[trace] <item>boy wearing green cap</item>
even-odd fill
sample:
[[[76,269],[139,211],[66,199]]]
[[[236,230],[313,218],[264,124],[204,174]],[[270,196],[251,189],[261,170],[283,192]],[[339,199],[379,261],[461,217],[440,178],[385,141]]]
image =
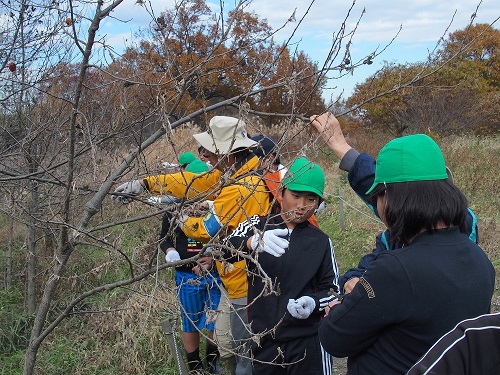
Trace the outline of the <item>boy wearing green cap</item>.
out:
[[[197,160],[196,155],[192,152],[185,152],[181,154],[180,154],[178,159],[179,163],[179,168],[183,170],[192,162],[196,160]]]
[[[317,330],[326,306],[336,298],[334,292],[338,292],[337,279],[338,269],[332,244],[328,236],[307,221],[321,202],[324,189],[324,174],[320,167],[304,158],[299,158],[291,166],[278,193],[281,201],[280,212],[276,212],[264,217],[254,216],[239,225],[227,239],[225,244],[232,250],[224,249],[225,258],[231,262],[246,257],[248,273],[248,320],[254,341],[252,349],[253,374],[322,374],[331,372],[331,358],[323,352],[319,342]]]
[[[352,291],[340,301],[333,301],[327,309],[327,315],[320,324],[319,333],[321,343],[327,352],[336,357],[348,357],[348,374],[403,374],[445,333],[454,327],[459,321],[489,312],[494,286],[495,270],[483,250],[468,238],[465,233],[465,219],[467,215],[467,200],[460,190],[448,179],[444,158],[437,144],[423,133],[394,139],[384,146],[378,156],[374,182],[366,193],[375,197],[378,214],[390,232],[393,243],[402,244],[399,248],[379,254],[371,263]]]

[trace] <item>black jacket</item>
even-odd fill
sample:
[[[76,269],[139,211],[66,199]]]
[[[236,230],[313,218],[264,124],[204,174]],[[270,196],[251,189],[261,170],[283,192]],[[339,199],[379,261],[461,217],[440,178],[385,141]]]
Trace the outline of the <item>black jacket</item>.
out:
[[[484,252],[456,227],[430,232],[423,232],[407,247],[381,253],[375,258],[351,293],[346,295],[341,304],[333,307],[328,316],[320,323],[319,334],[323,348],[335,357],[348,357],[348,374],[403,374],[444,334],[462,320],[488,313],[495,284],[495,270]]]
[[[456,327],[441,338],[409,371],[407,375],[419,375],[423,374],[434,375],[444,374],[463,375],[481,374],[488,375],[500,374],[500,313],[495,314],[487,314],[460,322]]]
[[[171,214],[167,213],[163,217],[160,236],[160,248],[165,253],[168,248],[175,248],[179,254],[181,260],[189,259],[195,256],[203,249],[203,245],[200,241],[196,241],[186,236],[179,226],[174,225],[173,233],[169,234],[171,218]],[[177,271],[192,272],[193,267],[196,266],[196,262],[186,264],[176,267]]]
[[[276,257],[264,252],[254,252],[246,247],[247,240],[255,233],[255,228],[260,231],[281,228],[287,228],[280,215],[273,215],[266,217],[255,216],[239,225],[236,229],[227,239],[233,247],[251,255],[247,262],[247,271],[249,284],[247,313],[253,333],[268,333],[276,327],[272,334],[267,335],[270,340],[283,341],[316,335],[319,323],[324,314],[324,309],[328,303],[336,298],[330,291],[338,292],[338,269],[335,258],[334,249],[328,236],[319,229],[307,222],[299,224],[289,235],[289,247],[281,257]],[[303,296],[310,296],[316,301],[316,307],[312,314],[306,319],[297,319],[288,314],[287,307],[289,299],[297,299]],[[272,281],[272,288],[266,288],[260,267]],[[232,259],[237,260],[238,256]]]

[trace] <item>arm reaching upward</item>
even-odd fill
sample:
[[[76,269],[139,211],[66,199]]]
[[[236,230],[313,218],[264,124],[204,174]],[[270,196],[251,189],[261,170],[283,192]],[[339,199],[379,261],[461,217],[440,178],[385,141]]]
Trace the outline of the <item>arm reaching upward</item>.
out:
[[[331,112],[326,112],[320,115],[314,115],[310,117],[312,127],[319,133],[328,146],[335,154],[341,160],[347,152],[352,148],[347,142],[344,136],[337,118]]]

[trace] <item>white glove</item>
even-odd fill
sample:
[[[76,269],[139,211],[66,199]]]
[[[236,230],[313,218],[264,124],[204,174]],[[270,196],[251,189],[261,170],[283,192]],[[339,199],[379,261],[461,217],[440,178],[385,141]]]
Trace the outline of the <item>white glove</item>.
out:
[[[154,205],[158,205],[162,203],[162,197],[156,196],[152,196],[147,199],[147,202]]]
[[[139,180],[133,180],[122,184],[113,192],[116,193],[134,195],[138,195],[144,192],[145,188],[141,185]],[[129,197],[123,196],[112,195],[112,200],[126,204],[131,202],[133,200]]]
[[[152,196],[147,199],[147,202],[154,205],[169,204],[177,203],[181,200],[179,198],[168,195],[169,196]]]
[[[316,307],[316,302],[312,297],[308,296],[303,296],[296,300],[290,298],[287,305],[287,309],[291,315],[295,318],[300,319],[307,319]]]
[[[262,233],[258,233],[254,234],[251,238],[251,246],[253,250],[257,250],[259,252],[266,252],[276,257],[279,257],[284,254],[289,245],[289,241],[281,236],[288,236],[288,229],[271,229],[273,230],[268,230]]]
[[[178,164],[167,162],[162,162],[162,167],[165,168],[178,168],[179,166]]]
[[[179,253],[174,249],[172,249],[168,251],[165,256],[165,259],[167,263],[173,262],[181,260]]]

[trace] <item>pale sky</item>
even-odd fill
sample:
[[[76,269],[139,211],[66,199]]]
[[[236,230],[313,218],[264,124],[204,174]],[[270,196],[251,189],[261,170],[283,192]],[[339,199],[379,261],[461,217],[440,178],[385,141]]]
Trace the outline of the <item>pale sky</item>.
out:
[[[474,23],[493,23],[500,15],[500,2],[496,0],[483,0],[481,4],[473,0],[409,0],[405,1],[357,0],[346,24],[348,31],[352,30],[364,9],[365,11],[354,37],[351,49],[352,61],[357,61],[376,49],[380,50],[402,29],[393,44],[370,64],[355,70],[352,76],[347,76],[330,82],[331,89],[325,93],[325,97],[335,96],[344,91],[344,98],[352,93],[355,84],[363,81],[382,67],[384,61],[400,63],[425,61],[429,51],[433,50],[437,42],[445,33],[450,23],[449,32],[462,29],[470,23],[472,14],[476,12]],[[332,36],[337,33],[352,2],[348,0],[316,0],[312,4],[306,0],[254,0],[249,8],[277,30],[292,14],[296,8],[295,19],[299,20],[305,15],[304,21],[295,32],[292,41],[313,60],[321,64],[325,59],[328,53]],[[107,42],[118,49],[134,41],[133,30],[147,27],[150,17],[140,5],[136,4],[136,0],[125,0],[111,15],[120,20],[128,20],[126,24],[113,19],[103,24],[99,31],[107,36]],[[149,0],[158,16],[162,10],[172,7],[174,0]],[[276,35],[275,40],[281,41],[289,37],[297,23],[293,23]],[[234,0],[225,2],[226,7],[234,6]],[[215,2],[214,8],[218,10],[219,3]],[[493,26],[498,28],[498,23]]]

